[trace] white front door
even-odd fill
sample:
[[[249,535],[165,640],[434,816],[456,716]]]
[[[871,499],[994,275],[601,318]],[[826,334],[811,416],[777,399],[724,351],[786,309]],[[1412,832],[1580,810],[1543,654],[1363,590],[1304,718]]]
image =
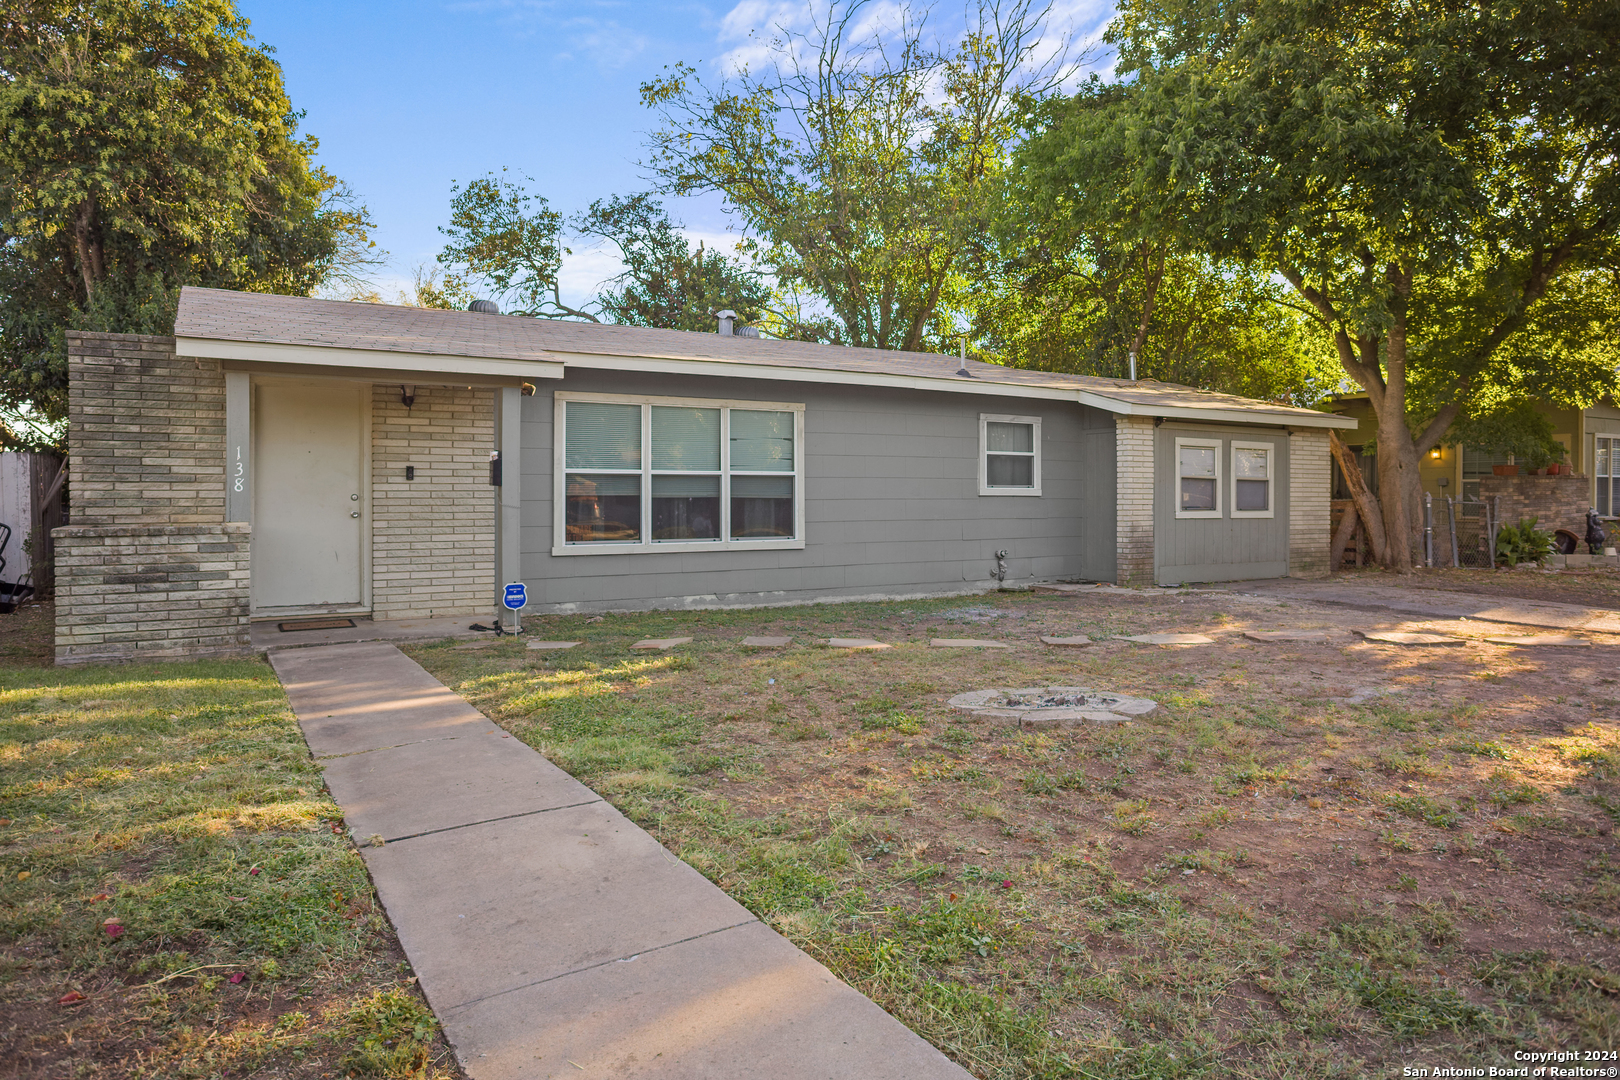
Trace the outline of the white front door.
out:
[[[252,546],[252,593],[254,610],[322,607],[353,608],[362,602],[362,515],[367,505],[362,488],[362,387],[338,383],[300,383],[264,381],[255,386],[253,428],[255,470]]]

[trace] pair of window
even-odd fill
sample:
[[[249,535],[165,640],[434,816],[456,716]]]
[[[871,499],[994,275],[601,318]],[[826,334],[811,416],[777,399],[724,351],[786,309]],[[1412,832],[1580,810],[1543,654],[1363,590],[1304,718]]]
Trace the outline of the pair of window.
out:
[[[1594,506],[1603,517],[1620,516],[1620,437],[1597,437],[1596,442],[1596,451],[1594,464],[1595,496]]]
[[[1230,492],[1223,492],[1223,441],[1177,437],[1175,444],[1178,475],[1176,514],[1177,518],[1269,518],[1275,515],[1275,446],[1271,443],[1232,440],[1224,445],[1229,446]],[[1230,510],[1225,509],[1226,499],[1230,500]]]
[[[587,398],[557,394],[560,531],[564,548],[600,547],[604,549],[737,546],[800,540],[802,406],[759,403],[736,404],[680,399],[640,399],[604,396]]]

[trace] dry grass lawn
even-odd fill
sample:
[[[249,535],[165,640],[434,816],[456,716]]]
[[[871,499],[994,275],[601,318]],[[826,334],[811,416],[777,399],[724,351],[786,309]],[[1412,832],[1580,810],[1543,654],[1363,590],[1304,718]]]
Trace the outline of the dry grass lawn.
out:
[[[1478,640],[1510,628],[1471,622],[1422,624],[1469,637],[1462,647],[1376,646],[1347,634],[1329,645],[1252,643],[1243,629],[1418,627],[1348,609],[1164,590],[1057,597],[1024,595],[887,604],[529,619],[529,637],[584,640],[575,651],[538,655],[516,641],[418,647],[411,654],[495,719],[604,794],[723,888],[982,1077],[1351,1077],[1399,1074],[1403,1065],[1509,1065],[1515,1052],[1620,1048],[1620,855],[1612,833],[1620,808],[1620,638],[1585,649],[1510,649]],[[952,712],[945,699],[972,688],[1078,684],[1158,699],[1162,712],[1126,726],[1032,730]],[[1119,634],[1204,631],[1216,645],[1162,649],[1110,640]],[[929,649],[929,637],[992,637],[1014,646],[1005,652]],[[818,643],[833,636],[875,636],[893,649],[846,653]],[[631,654],[638,637],[694,636],[672,654]],[[1041,646],[1040,634],[1089,634],[1102,643],[1079,651]],[[788,649],[748,651],[737,644],[747,634],[792,636]]]

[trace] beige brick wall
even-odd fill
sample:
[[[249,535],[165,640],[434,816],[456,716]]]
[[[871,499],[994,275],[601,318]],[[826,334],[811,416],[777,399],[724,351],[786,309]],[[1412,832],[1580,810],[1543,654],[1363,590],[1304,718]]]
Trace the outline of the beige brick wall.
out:
[[[246,652],[249,647],[249,526],[224,524],[225,379],[217,360],[176,357],[173,338],[70,332],[67,336],[69,363],[70,524],[53,531],[56,565],[56,659],[60,663],[215,656]]]
[[[66,526],[55,530],[58,589],[56,607],[56,660],[60,664],[205,657],[244,653],[249,647],[248,592],[250,528],[246,525],[246,524]]]
[[[71,332],[67,336],[69,355],[69,431],[72,522],[82,525],[218,523],[224,518],[225,380],[218,361],[176,357],[172,338]]]
[[[1116,492],[1117,584],[1124,586],[1144,586],[1154,584],[1154,442],[1155,428],[1151,417],[1116,416]]]
[[[403,406],[398,386],[373,387],[372,440],[372,605],[375,619],[460,615],[487,616],[494,611],[496,490],[488,484],[488,459],[494,447],[494,390],[417,387],[412,408]],[[415,480],[405,480],[405,467],[415,466]]]
[[[1322,430],[1294,431],[1290,435],[1290,492],[1289,576],[1294,577],[1322,577],[1329,573],[1331,538],[1331,472],[1328,434]]]

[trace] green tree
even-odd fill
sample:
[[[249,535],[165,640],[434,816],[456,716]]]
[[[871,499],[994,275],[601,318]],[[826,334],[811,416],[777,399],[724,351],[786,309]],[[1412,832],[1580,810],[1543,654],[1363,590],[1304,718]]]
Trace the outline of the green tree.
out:
[[[512,314],[546,318],[570,318],[598,321],[592,312],[562,302],[558,280],[563,255],[568,253],[561,241],[563,215],[551,207],[546,197],[530,194],[523,184],[535,182],[529,176],[517,181],[507,179],[504,167],[500,174],[490,173],[464,185],[452,185],[450,224],[439,230],[450,239],[436,259],[446,270],[443,293],[457,297],[481,292]]]
[[[820,10],[809,33],[780,33],[770,43],[773,61],[761,72],[744,71],[710,88],[688,66],[679,64],[642,87],[642,100],[661,120],[649,140],[649,165],[669,193],[718,192],[742,218],[757,244],[758,260],[787,292],[807,292],[830,312],[830,318],[787,319],[782,332],[867,347],[915,350],[955,338],[955,319],[970,286],[964,273],[986,234],[998,176],[1016,131],[1016,94],[1044,90],[1062,65],[1031,63],[1045,13],[1026,0],[978,4],[961,39],[943,48],[928,44],[923,16],[903,8],[901,22],[884,35],[866,30],[874,8],[865,0],[847,0]]]
[[[603,238],[615,245],[625,269],[597,298],[603,314],[614,323],[701,332],[715,330],[715,312],[733,309],[744,324],[759,324],[767,312],[773,293],[768,283],[742,260],[699,244],[693,247],[659,201],[647,193],[596,201],[572,223],[579,234]]]
[[[302,294],[361,271],[374,259],[367,215],[340,181],[312,163],[317,142],[296,136],[297,121],[270,50],[255,46],[231,0],[12,0],[0,13],[0,410],[59,426],[66,412],[65,330],[72,328],[145,333],[171,333],[176,299],[183,284]]]
[[[1080,143],[1096,131],[1095,104],[1084,96],[1050,114],[1030,145],[1026,182],[1059,206],[1098,184],[1114,185],[1202,253],[1280,275],[1331,339],[1342,370],[1368,392],[1379,421],[1377,456],[1389,563],[1406,570],[1414,561],[1419,460],[1458,420],[1498,396],[1539,392],[1583,403],[1615,387],[1616,301],[1612,286],[1620,215],[1620,2],[1593,0],[1486,6],[1454,0],[1418,6],[1317,0],[1126,0],[1108,34],[1119,54],[1116,104],[1105,113],[1115,168],[1100,176]]]

